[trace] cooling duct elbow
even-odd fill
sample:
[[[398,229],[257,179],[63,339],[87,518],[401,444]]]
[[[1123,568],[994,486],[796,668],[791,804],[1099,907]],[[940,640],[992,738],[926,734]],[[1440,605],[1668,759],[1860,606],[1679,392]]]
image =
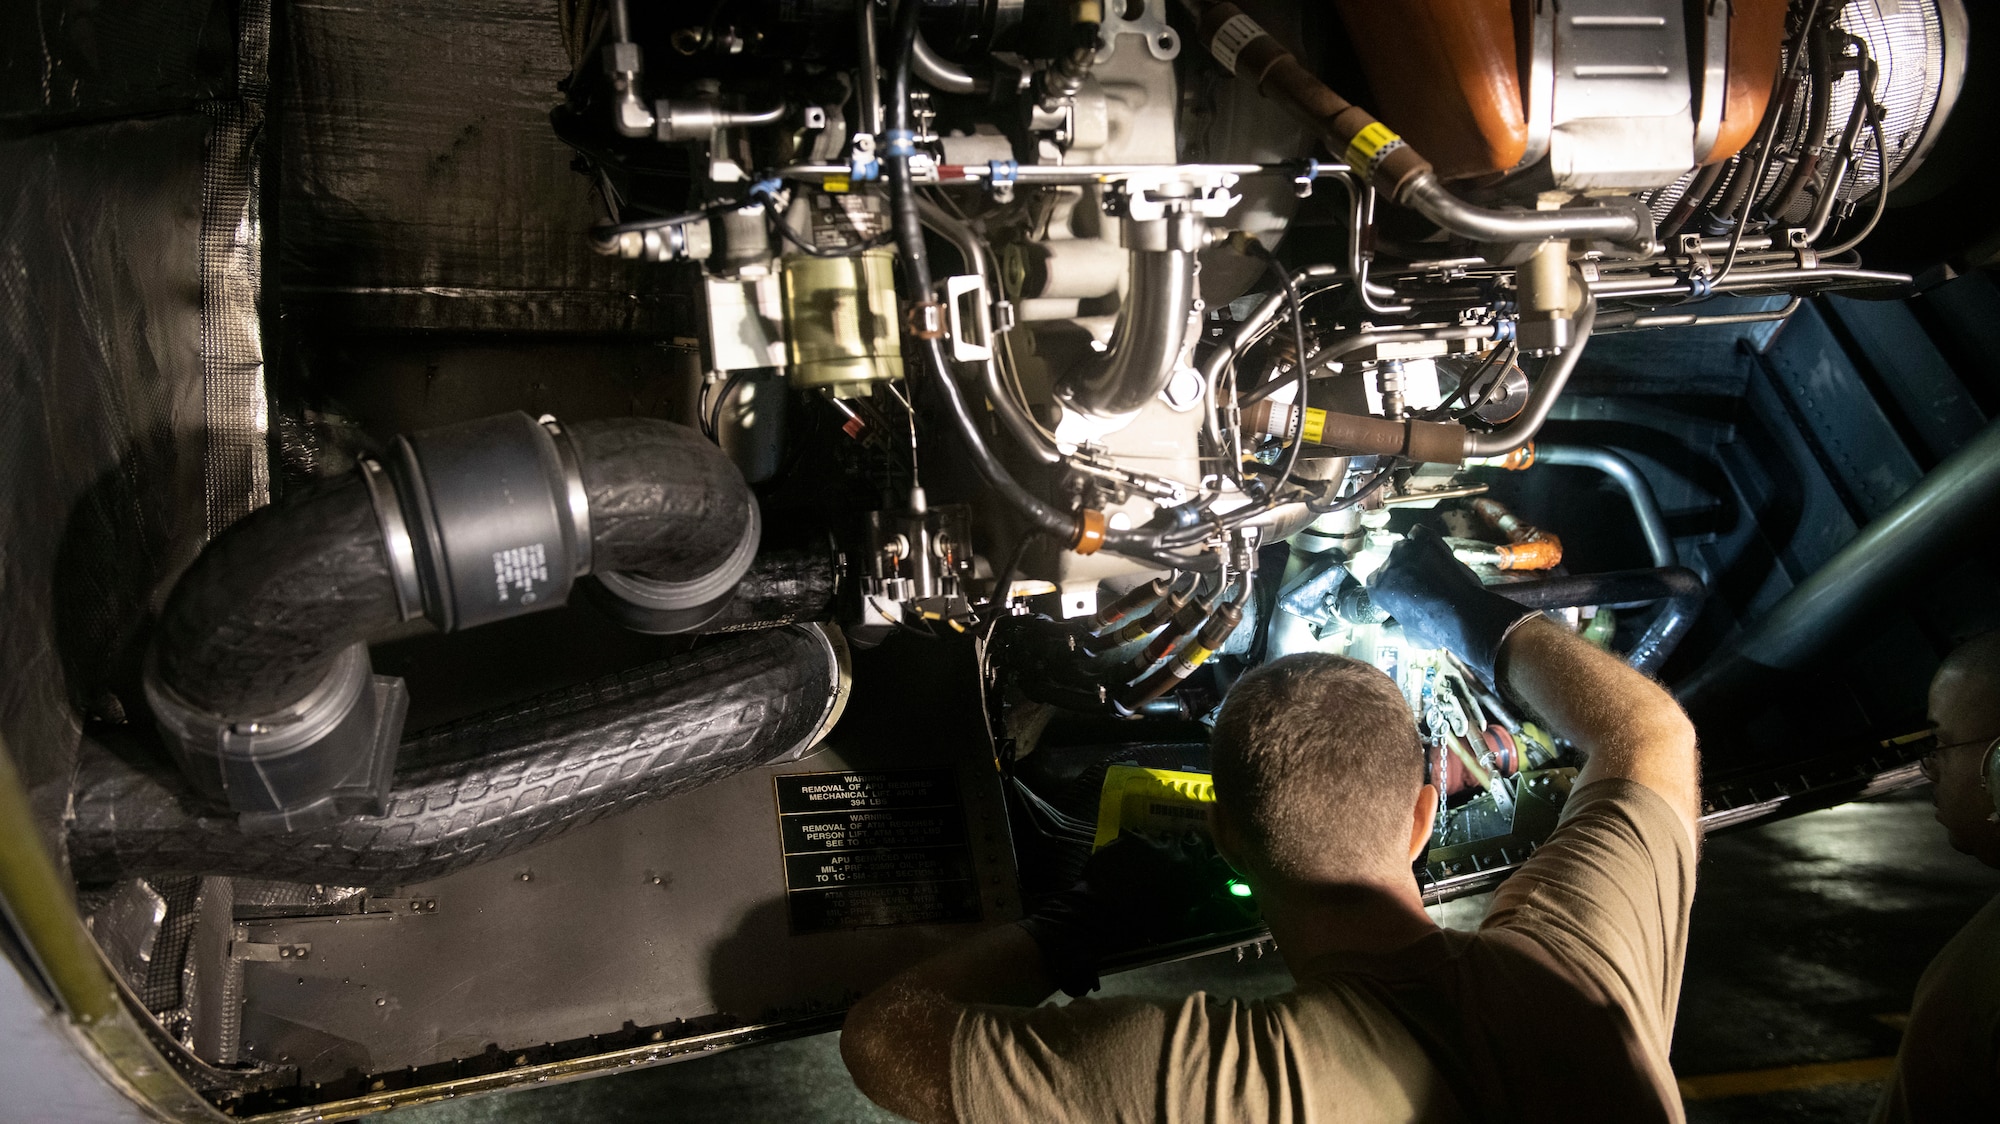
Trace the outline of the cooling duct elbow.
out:
[[[252,514],[214,539],[171,591],[146,665],[146,696],[170,750],[197,793],[236,812],[246,829],[300,829],[352,813],[382,813],[405,709],[401,683],[370,672],[366,642],[419,615],[448,632],[562,605],[576,580],[595,571],[614,596],[630,586],[670,622],[653,631],[693,630],[723,609],[754,557],[760,534],[756,500],[728,458],[688,428],[652,419],[616,419],[563,426],[514,412],[400,438],[386,464],[367,462],[354,475],[298,493]]]

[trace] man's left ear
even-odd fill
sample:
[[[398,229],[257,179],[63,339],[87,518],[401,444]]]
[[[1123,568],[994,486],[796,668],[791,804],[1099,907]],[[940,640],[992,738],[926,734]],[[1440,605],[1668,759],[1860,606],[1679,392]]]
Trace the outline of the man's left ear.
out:
[[[1409,860],[1412,864],[1427,850],[1433,833],[1438,802],[1438,790],[1435,785],[1427,782],[1419,789],[1416,805],[1413,810],[1412,832],[1409,844]]]

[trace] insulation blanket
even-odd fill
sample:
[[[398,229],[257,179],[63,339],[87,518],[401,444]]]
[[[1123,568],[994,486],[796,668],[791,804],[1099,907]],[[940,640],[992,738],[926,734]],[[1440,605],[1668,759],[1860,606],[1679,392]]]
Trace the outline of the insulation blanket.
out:
[[[54,130],[0,144],[0,402],[0,631],[0,733],[48,826],[63,809],[82,714],[122,717],[143,641],[141,629],[156,589],[191,558],[203,540],[202,472],[204,405],[199,357],[201,298],[198,245],[204,148],[209,121],[189,115]]]
[[[586,245],[585,228],[604,216],[590,181],[570,169],[572,153],[556,138],[547,119],[568,68],[554,4],[544,0],[489,0],[479,4],[411,5],[375,0],[335,4],[307,0],[286,7],[286,29],[274,69],[281,172],[277,250],[287,313],[339,328],[675,332],[686,313],[686,298],[665,293],[658,267],[598,257]]]

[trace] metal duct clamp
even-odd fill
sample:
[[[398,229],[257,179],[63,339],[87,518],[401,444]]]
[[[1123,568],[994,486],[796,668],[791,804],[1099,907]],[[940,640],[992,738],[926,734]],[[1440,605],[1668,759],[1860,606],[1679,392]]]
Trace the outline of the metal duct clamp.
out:
[[[632,631],[664,636],[695,631],[718,616],[734,599],[740,580],[752,565],[762,535],[760,510],[752,504],[741,538],[732,554],[718,566],[695,578],[676,581],[645,574],[611,571],[595,575],[595,580],[583,585],[592,603]]]
[[[236,812],[238,825],[246,832],[296,831],[321,826],[349,815],[384,815],[409,697],[402,679],[372,674],[366,643],[357,643],[342,651],[319,684],[299,700],[272,713],[234,719],[205,711],[181,697],[159,678],[155,656],[148,659],[143,680],[144,695],[168,747],[184,775],[201,795]]]
[[[562,605],[575,579],[591,570],[588,504],[576,457],[561,426],[513,412],[398,438],[389,470],[367,472],[406,620],[420,613],[448,632]],[[384,475],[393,480],[393,488],[381,488]]]

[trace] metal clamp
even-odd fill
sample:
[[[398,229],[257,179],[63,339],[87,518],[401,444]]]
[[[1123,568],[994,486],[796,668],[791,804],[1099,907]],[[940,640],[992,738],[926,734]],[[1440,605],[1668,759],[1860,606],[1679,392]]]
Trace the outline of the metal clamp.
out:
[[[544,415],[537,420],[551,435],[561,468],[572,540],[571,545],[574,575],[579,577],[589,574],[592,568],[592,530],[590,520],[588,493],[581,474],[579,459],[571,439],[559,421],[551,415]]]
[[[400,619],[406,622],[422,615],[424,610],[420,580],[414,547],[397,490],[385,467],[374,457],[361,457],[358,461],[378,522],[388,561]]]

